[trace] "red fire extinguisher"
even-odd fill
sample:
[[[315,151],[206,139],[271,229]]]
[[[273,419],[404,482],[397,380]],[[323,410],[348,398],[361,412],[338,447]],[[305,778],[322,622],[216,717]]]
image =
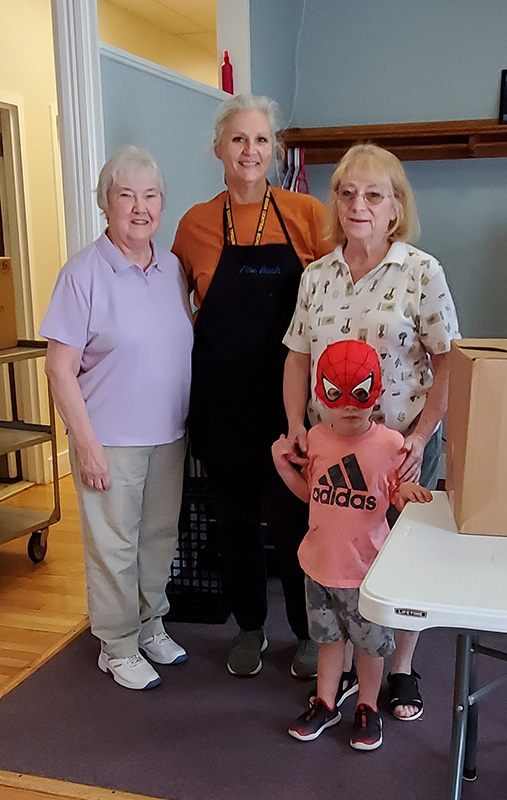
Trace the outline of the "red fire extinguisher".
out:
[[[233,83],[233,67],[230,61],[229,57],[229,53],[226,49],[224,52],[223,61],[221,65],[221,78],[222,90],[231,94],[235,93],[234,92]]]

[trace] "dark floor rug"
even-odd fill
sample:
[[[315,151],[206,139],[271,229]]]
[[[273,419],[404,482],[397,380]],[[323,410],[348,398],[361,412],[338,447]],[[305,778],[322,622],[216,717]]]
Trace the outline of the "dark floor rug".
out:
[[[180,800],[406,800],[444,800],[449,752],[455,634],[434,630],[422,634],[415,665],[421,675],[426,708],[422,719],[406,724],[389,717],[385,692],[380,700],[384,718],[384,745],[370,754],[353,751],[348,744],[354,701],[351,697],[344,705],[344,720],[313,742],[302,743],[287,736],[286,726],[303,708],[309,685],[289,677],[293,640],[285,622],[279,585],[275,582],[271,585],[270,612],[267,630],[270,641],[261,674],[246,680],[228,675],[224,661],[235,626],[231,620],[225,625],[171,624],[171,634],[189,650],[189,661],[174,667],[161,667],[162,685],[153,690],[141,693],[121,688],[96,668],[97,643],[88,631],[0,702],[0,769]],[[505,686],[481,701],[478,782],[464,785],[463,800],[504,800],[507,795],[507,728]],[[502,664],[482,657],[480,675],[482,681],[502,673]],[[506,647],[502,637],[488,637],[487,642]]]

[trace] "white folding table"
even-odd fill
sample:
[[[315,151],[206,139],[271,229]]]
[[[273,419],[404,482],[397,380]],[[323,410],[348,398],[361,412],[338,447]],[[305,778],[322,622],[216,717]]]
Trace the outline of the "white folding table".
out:
[[[478,699],[507,679],[507,675],[477,691],[476,653],[507,661],[507,654],[481,645],[478,637],[481,632],[507,633],[507,537],[459,534],[445,492],[435,492],[431,504],[407,504],[361,586],[359,608],[364,617],[379,624],[401,629],[417,631],[435,627],[458,629],[456,656],[453,719],[447,800],[461,800],[462,777],[472,781],[476,775],[476,762]]]

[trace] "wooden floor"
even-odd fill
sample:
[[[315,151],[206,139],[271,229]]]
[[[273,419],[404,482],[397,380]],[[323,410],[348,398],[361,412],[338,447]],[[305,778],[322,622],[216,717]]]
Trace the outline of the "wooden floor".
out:
[[[5,695],[88,627],[86,606],[83,558],[76,496],[70,476],[60,480],[62,508],[62,520],[50,528],[47,554],[44,561],[36,565],[29,560],[26,551],[28,537],[23,537],[0,546],[0,697]],[[91,787],[0,771],[0,800],[121,800],[151,800],[153,799],[109,789]],[[34,486],[3,502],[10,505],[28,508],[51,508],[53,497],[51,486]]]
[[[22,537],[0,546],[0,697],[7,693],[87,627],[84,569],[76,499],[71,477],[60,480],[62,496],[62,520],[50,528],[46,558],[40,564],[34,564],[29,560],[26,551],[28,537]],[[5,501],[8,505],[29,508],[52,508],[52,486],[34,486]]]
[[[153,798],[130,793],[75,784],[0,771],[0,800],[160,800],[160,798]]]

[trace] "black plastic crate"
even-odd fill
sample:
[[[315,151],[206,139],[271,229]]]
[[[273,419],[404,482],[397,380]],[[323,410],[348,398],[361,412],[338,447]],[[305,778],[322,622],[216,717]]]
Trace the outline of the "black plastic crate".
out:
[[[219,535],[215,500],[208,481],[199,462],[188,455],[186,461],[182,505],[179,523],[179,541],[171,569],[170,579],[167,588],[167,594],[170,604],[170,611],[166,618],[175,621],[212,623],[219,624],[226,621],[230,613],[223,595],[219,563]]]

